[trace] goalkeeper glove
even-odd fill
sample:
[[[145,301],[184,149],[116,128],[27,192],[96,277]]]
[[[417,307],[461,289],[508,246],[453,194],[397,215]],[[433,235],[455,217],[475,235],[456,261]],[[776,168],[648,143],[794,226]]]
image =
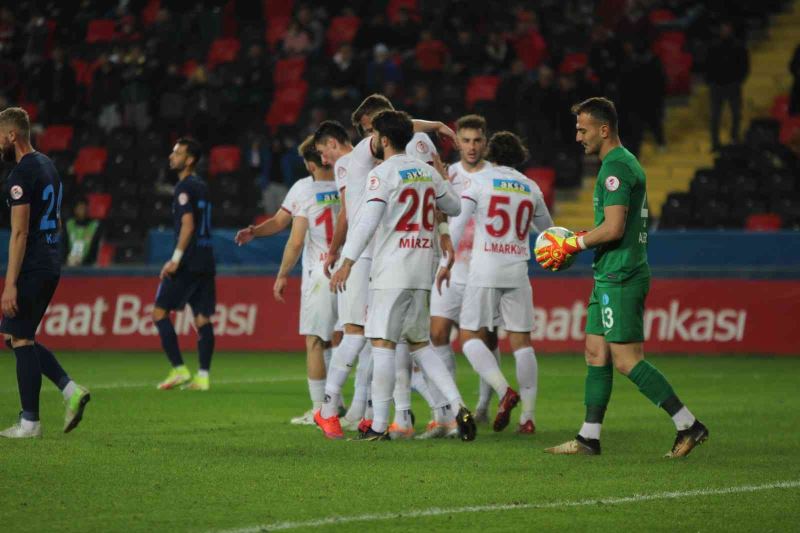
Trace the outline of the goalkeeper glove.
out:
[[[545,234],[545,238],[551,242],[551,244],[539,249],[536,254],[536,261],[544,268],[553,271],[557,271],[571,255],[578,253],[586,249],[582,237],[589,232],[581,231],[572,236],[564,238],[558,237],[550,233]]]

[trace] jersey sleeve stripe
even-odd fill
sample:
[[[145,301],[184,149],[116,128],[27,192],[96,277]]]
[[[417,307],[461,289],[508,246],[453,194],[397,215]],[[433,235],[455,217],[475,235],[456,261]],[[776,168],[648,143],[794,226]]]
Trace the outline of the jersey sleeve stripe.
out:
[[[290,210],[283,206],[281,206],[280,209],[286,212],[290,215],[294,215],[293,214]]]
[[[462,195],[461,198],[469,200],[477,204],[477,201],[474,199],[468,196],[464,195]]]
[[[379,198],[373,198],[366,201],[368,202],[372,202],[376,201],[379,202],[383,202],[384,204],[388,203],[384,200]]]

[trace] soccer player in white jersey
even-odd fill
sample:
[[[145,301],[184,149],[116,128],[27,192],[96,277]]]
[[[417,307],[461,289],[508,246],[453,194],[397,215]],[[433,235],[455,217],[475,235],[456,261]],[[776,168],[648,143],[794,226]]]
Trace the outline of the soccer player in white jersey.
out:
[[[333,233],[333,223],[339,211],[340,202],[331,167],[322,164],[321,157],[314,147],[313,137],[308,137],[299,147],[299,151],[311,176],[299,180],[293,185],[284,201],[292,210],[293,223],[273,290],[275,299],[284,303],[283,294],[288,282],[288,277],[302,253],[302,277],[299,334],[305,336],[307,359],[308,385],[313,408],[302,415],[291,420],[292,424],[313,425],[313,412],[321,408],[323,402],[326,373],[324,354],[325,347],[331,340],[337,318],[336,299],[328,289],[328,282],[322,267]]]
[[[457,196],[448,182],[432,167],[405,153],[405,147],[413,135],[411,119],[404,112],[382,111],[372,118],[374,154],[385,161],[370,172],[364,205],[344,247],[342,264],[331,280],[331,287],[337,291],[345,288],[353,266],[370,241],[374,242],[374,256],[370,276],[370,301],[365,334],[371,339],[373,356],[372,396],[374,415],[370,428],[361,434],[365,440],[389,440],[388,423],[395,378],[395,349],[401,339],[407,341],[413,358],[443,392],[452,405],[460,406],[456,419],[463,441],[475,438],[475,425],[471,413],[464,406],[457,388],[445,366],[429,347],[429,293],[433,279],[435,208],[439,207],[447,215],[457,215],[460,208]],[[339,438],[342,434],[336,416],[326,419],[317,413],[315,420],[328,438]]]
[[[527,151],[517,136],[509,132],[497,132],[490,138],[487,159],[495,165],[473,175],[469,186],[462,194],[461,213],[451,224],[453,245],[457,248],[469,218],[475,218],[475,234],[466,288],[459,318],[463,350],[471,365],[485,381],[491,385],[501,399],[493,425],[494,431],[501,431],[508,425],[511,411],[521,399],[522,409],[518,433],[535,433],[534,413],[538,378],[538,365],[530,340],[533,318],[532,291],[528,274],[528,262],[530,258],[529,235],[532,226],[540,231],[554,225],[537,184],[514,169],[527,159]],[[486,343],[486,332],[497,324],[498,318],[502,319],[515,357],[519,394],[511,388]],[[450,272],[445,263],[440,265],[436,285],[449,278]]]

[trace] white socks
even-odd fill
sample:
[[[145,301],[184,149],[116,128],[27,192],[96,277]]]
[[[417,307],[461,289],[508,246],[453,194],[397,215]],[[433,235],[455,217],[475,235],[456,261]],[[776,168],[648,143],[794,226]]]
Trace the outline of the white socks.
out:
[[[453,409],[458,409],[463,403],[462,399],[455,382],[453,378],[450,374],[445,364],[437,355],[430,344],[416,351],[411,354],[412,358],[424,373],[430,384],[434,385],[441,393]]]
[[[199,377],[204,378],[208,378],[209,376],[209,372],[210,371],[206,370],[199,369],[196,374]]]
[[[395,378],[395,350],[387,348],[377,348],[372,346],[373,369],[372,390],[372,405],[373,409],[372,428],[375,432],[381,433],[387,430]]]
[[[674,423],[678,431],[684,430],[690,428],[694,423],[696,419],[692,413],[684,406],[676,413],[672,417]]]
[[[584,422],[579,432],[580,436],[586,439],[592,439],[599,440],[602,424],[598,423],[590,423]]]
[[[326,371],[327,373],[328,368],[329,368],[333,353],[336,348],[326,348],[323,352],[323,358]]]
[[[325,393],[325,388],[326,380],[315,380],[308,377],[308,388],[314,411],[321,408],[324,401]]]
[[[455,380],[456,372],[456,368],[455,355],[450,344],[448,344],[441,346],[435,346],[431,345],[431,347],[436,354],[442,361],[445,365],[452,378]]]
[[[69,399],[75,391],[76,389],[76,384],[74,381],[70,380],[67,385],[66,385],[62,391],[62,395],[65,401]]]
[[[491,386],[487,382],[481,378],[479,381],[479,397],[477,405],[477,410],[488,410],[489,404],[490,403],[493,390]],[[498,364],[500,368],[501,355],[498,347],[496,347],[492,352]]]
[[[401,411],[407,411],[411,409],[411,359],[408,344],[404,343],[396,344],[395,355],[395,369],[396,375],[393,395],[396,415]]]
[[[325,390],[326,399],[322,407],[321,414],[322,418],[329,418],[337,414],[341,393],[341,389],[347,378],[354,361],[365,344],[366,340],[363,335],[357,335],[345,334],[342,341],[331,360],[327,375]]]
[[[23,430],[28,431],[32,431],[37,429],[40,425],[40,421],[31,421],[24,418],[20,418],[20,425]]]
[[[350,407],[345,416],[349,421],[358,421],[364,417],[367,406],[371,384],[372,368],[372,345],[367,341],[358,355],[358,363],[356,369],[354,388],[354,393]]]
[[[504,396],[509,386],[508,382],[503,375],[493,354],[483,342],[479,339],[470,339],[463,344],[463,350],[470,363],[481,378],[490,384],[500,398]]]
[[[532,347],[528,346],[514,352],[514,356],[516,361],[516,368],[517,378],[521,400],[521,405],[520,424],[523,424],[530,420],[535,422],[534,415],[538,384],[538,365],[535,353]]]

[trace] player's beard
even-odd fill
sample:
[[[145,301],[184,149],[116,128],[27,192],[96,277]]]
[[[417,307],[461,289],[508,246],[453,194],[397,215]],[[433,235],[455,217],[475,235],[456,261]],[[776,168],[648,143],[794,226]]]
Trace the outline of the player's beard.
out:
[[[384,160],[385,159],[385,155],[384,148],[381,143],[377,143],[374,150],[374,154],[376,158],[380,160]]]
[[[16,159],[14,146],[11,142],[2,148],[2,160],[6,162],[15,162]]]

